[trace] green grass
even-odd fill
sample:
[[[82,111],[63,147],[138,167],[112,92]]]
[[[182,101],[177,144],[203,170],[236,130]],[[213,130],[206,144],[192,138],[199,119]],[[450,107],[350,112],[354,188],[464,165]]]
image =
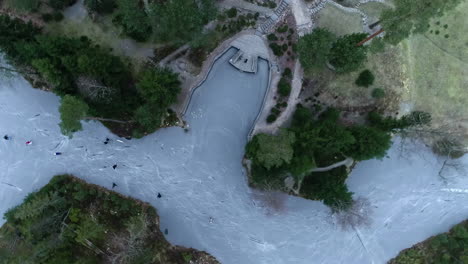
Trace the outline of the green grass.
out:
[[[362,32],[363,29],[361,17],[358,13],[351,13],[343,11],[334,6],[330,4],[326,4],[326,5],[318,14],[317,19],[317,23],[318,27],[326,28],[332,32],[339,36],[358,32]]]
[[[459,60],[440,49],[421,35],[417,35],[412,37],[406,41],[407,52],[410,62],[408,66],[409,72],[411,91],[411,96],[410,100],[415,103],[415,107],[421,110],[431,112],[435,118],[435,121],[440,121],[447,116],[461,117],[468,112],[468,94],[466,91],[466,85],[468,82],[468,64]]]
[[[402,88],[404,85],[405,74],[401,64],[404,60],[400,47],[388,47],[385,51],[377,54],[369,53],[367,62],[358,70],[350,73],[342,74],[336,74],[327,69],[320,73],[311,73],[313,77],[319,75],[321,76],[319,83],[320,89],[326,90],[346,101],[346,105],[353,106],[361,106],[371,104],[374,100],[371,95],[373,88],[383,88],[388,96],[388,100],[396,101],[399,97],[398,95],[402,93]],[[369,69],[375,76],[375,80],[373,84],[367,88],[356,86],[355,81],[362,70]]]
[[[429,32],[425,34],[436,45],[446,50],[448,54],[460,59],[468,64],[468,18],[467,20],[468,1],[464,1],[454,10],[442,17],[431,21]],[[438,35],[435,34],[436,30],[440,32]],[[448,34],[448,38],[444,37]]]

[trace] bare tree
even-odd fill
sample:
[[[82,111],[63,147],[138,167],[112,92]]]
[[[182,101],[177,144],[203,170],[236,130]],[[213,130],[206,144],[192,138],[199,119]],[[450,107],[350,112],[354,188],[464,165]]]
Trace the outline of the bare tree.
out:
[[[99,102],[110,103],[112,97],[115,93],[115,89],[111,87],[104,85],[95,79],[89,77],[83,76],[79,76],[76,82],[78,89],[82,95],[86,97],[95,102]]]
[[[268,186],[262,190],[256,190],[253,194],[253,198],[260,203],[260,206],[266,208],[268,214],[271,214],[275,212],[278,213],[283,212],[285,209],[285,201],[287,197],[287,195],[280,191],[276,190],[271,186]]]
[[[339,226],[344,230],[353,229],[364,226],[367,227],[372,223],[371,218],[373,211],[370,203],[367,198],[360,197],[353,201],[351,206],[347,206],[342,208],[347,208],[342,210],[334,210],[334,215],[336,219]]]

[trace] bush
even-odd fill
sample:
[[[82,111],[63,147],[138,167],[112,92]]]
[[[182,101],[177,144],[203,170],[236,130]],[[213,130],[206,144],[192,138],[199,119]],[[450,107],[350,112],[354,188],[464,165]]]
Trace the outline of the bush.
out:
[[[99,14],[108,14],[112,13],[116,6],[115,0],[85,0],[84,3],[85,5],[90,11],[95,12]]]
[[[379,88],[374,88],[376,89],[373,89],[372,93],[372,97],[376,99],[380,99],[384,97],[385,97],[385,91],[383,89]]]
[[[58,11],[56,11],[52,13],[53,20],[57,22],[62,21],[64,19],[64,15],[60,12]]]
[[[269,35],[268,33],[267,39],[270,41],[277,41],[278,39],[276,35],[274,33],[270,33]]]
[[[52,14],[48,13],[44,13],[46,14],[42,14],[41,17],[44,21],[45,22],[49,22],[54,19],[53,18]]]
[[[284,78],[281,78],[278,84],[278,92],[280,95],[285,97],[289,95],[291,91],[291,86],[289,82]]]
[[[40,2],[39,0],[9,0],[8,3],[9,6],[18,11],[23,12],[31,12],[36,11],[39,6]]]
[[[270,45],[269,45],[272,50],[274,54],[274,55],[279,57],[283,55],[284,53],[282,46],[279,45],[275,43],[270,43]]]
[[[276,122],[277,116],[278,115],[276,115],[272,113],[269,115],[268,116],[266,120],[267,124],[268,122],[269,124],[274,122],[275,120]]]
[[[226,16],[227,14],[228,18],[233,18],[237,16],[237,12],[238,13],[236,8],[233,7],[231,8],[226,11]]]
[[[77,0],[48,0],[48,5],[52,7],[53,9],[59,11],[57,10],[62,10],[67,7],[68,7],[74,4]]]
[[[355,82],[356,85],[363,87],[368,87],[374,83],[374,80],[375,78],[371,71],[367,70],[362,71],[359,75]]]
[[[283,24],[285,25],[278,27],[276,31],[279,33],[284,33],[288,31],[288,29],[289,29],[287,24]]]

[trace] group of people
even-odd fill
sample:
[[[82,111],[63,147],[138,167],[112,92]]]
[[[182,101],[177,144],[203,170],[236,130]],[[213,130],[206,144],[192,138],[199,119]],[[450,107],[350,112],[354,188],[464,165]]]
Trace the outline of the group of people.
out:
[[[24,143],[28,146],[33,144],[32,140],[29,140]],[[10,136],[6,135],[3,136],[4,140],[10,140],[11,138]],[[54,152],[54,155],[62,155],[62,153],[60,152]]]

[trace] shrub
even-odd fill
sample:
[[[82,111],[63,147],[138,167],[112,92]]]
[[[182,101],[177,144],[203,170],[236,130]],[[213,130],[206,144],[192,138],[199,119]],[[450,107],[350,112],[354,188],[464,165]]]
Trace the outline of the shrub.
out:
[[[267,39],[270,41],[277,41],[278,39],[276,35],[274,33],[270,33],[269,35],[268,33]]]
[[[280,95],[285,97],[289,95],[291,91],[291,86],[289,82],[284,78],[281,78],[278,84],[278,92]]]
[[[46,14],[42,14],[41,17],[44,21],[45,22],[49,22],[54,19],[53,18],[52,14],[48,13],[44,13]]]
[[[64,15],[59,11],[56,11],[52,13],[53,20],[57,22],[58,22],[64,19]]]
[[[274,123],[272,122],[276,121],[277,117],[277,115],[276,115],[272,113],[269,115],[268,116],[266,120],[267,123]]]
[[[377,99],[381,99],[381,98],[385,97],[385,91],[383,89],[379,88],[374,88],[376,89],[373,89],[372,93],[372,97]]]
[[[363,87],[368,87],[373,84],[375,78],[371,71],[367,70],[362,71],[359,75],[355,82],[356,85]]]
[[[275,43],[270,43],[270,45],[269,45],[272,50],[274,54],[274,55],[279,57],[283,55],[284,53],[282,48],[283,47]]]
[[[37,10],[38,6],[39,8],[40,1],[38,0],[9,0],[8,3],[9,6],[18,11],[25,12],[31,12]]]
[[[237,12],[238,13],[236,8],[233,7],[231,8],[226,11],[226,16],[227,14],[228,18],[233,18],[237,16]]]
[[[288,29],[289,29],[287,24],[285,24],[285,25],[278,27],[276,31],[279,33],[284,33],[288,31]]]
[[[284,76],[282,77],[291,78],[292,78],[292,72],[290,68],[288,67],[286,68],[285,68],[282,75]]]
[[[87,8],[93,12],[95,12],[99,14],[107,14],[112,13],[116,6],[115,0],[85,0],[84,3]]]

